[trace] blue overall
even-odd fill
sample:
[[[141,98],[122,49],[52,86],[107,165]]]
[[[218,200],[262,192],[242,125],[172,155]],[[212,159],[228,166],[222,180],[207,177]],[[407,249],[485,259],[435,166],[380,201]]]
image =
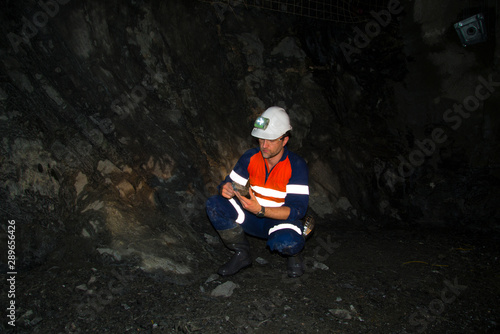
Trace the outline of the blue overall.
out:
[[[219,188],[226,182],[236,182],[244,186],[248,181],[257,199],[262,206],[286,206],[290,208],[290,214],[286,220],[277,220],[269,218],[260,218],[242,208],[238,198],[227,199],[220,195],[213,196],[208,199],[206,205],[207,214],[212,224],[216,230],[224,230],[234,228],[239,224],[247,234],[260,238],[267,239],[267,244],[271,251],[276,251],[284,255],[294,255],[301,251],[305,243],[303,235],[303,226],[300,220],[307,211],[309,195],[308,180],[308,170],[305,161],[297,155],[291,152],[285,147],[283,155],[279,162],[270,171],[258,148],[250,149],[242,155],[231,172],[221,184]]]
[[[244,231],[250,235],[267,240],[267,245],[271,251],[276,251],[284,255],[294,255],[301,251],[305,244],[305,240],[302,234],[303,226],[300,220],[290,221],[277,220],[268,218],[259,218],[242,208],[237,198],[229,200],[219,195],[211,196],[207,201],[206,208],[209,219],[216,230],[223,230],[233,228],[239,224],[235,221],[244,214],[244,221],[240,224]],[[239,209],[239,211],[234,205],[236,204]]]

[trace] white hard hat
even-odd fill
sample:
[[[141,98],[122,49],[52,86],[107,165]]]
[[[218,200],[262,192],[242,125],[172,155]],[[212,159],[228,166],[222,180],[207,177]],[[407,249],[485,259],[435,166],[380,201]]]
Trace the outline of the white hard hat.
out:
[[[260,116],[256,120],[251,135],[257,138],[269,140],[277,139],[292,129],[288,115],[284,109],[279,107],[270,107]]]

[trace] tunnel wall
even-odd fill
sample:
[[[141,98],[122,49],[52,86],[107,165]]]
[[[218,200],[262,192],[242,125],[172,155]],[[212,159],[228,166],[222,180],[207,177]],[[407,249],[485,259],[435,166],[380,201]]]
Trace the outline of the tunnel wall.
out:
[[[317,217],[317,223],[358,226],[430,226],[487,230],[497,229],[498,177],[496,167],[497,92],[482,103],[474,117],[418,163],[401,168],[403,162],[442,122],[439,113],[475,88],[467,78],[494,75],[495,45],[490,42],[483,47],[489,58],[473,57],[457,43],[449,29],[430,27],[432,20],[419,15],[416,9],[423,2],[391,8],[391,22],[365,45],[356,45],[357,33],[367,25],[348,26],[238,6],[225,6],[194,1],[87,2],[55,1],[10,3],[2,13],[0,110],[1,148],[0,189],[2,226],[15,219],[20,243],[18,254],[26,268],[49,261],[129,261],[148,271],[164,271],[176,277],[195,275],[198,262],[212,260],[217,237],[205,215],[204,203],[244,151],[256,144],[249,135],[254,118],[268,107],[276,104],[288,110],[294,127],[290,148],[305,157],[310,171],[310,213]],[[453,72],[458,66],[457,53],[469,60],[463,72]],[[445,31],[429,42],[426,36],[436,29]],[[376,22],[368,7],[365,22]],[[2,244],[8,236],[1,231]]]

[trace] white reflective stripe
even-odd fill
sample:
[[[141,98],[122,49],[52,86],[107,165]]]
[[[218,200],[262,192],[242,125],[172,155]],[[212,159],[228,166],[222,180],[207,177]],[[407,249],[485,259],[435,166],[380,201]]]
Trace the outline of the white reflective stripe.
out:
[[[234,181],[240,184],[241,185],[245,186],[249,180],[242,177],[233,170],[232,170],[230,174],[230,178]]]
[[[284,192],[268,188],[257,186],[252,186],[252,189],[256,191],[258,193],[264,196],[278,198],[284,198],[286,197],[286,193]]]
[[[238,216],[236,220],[236,223],[241,224],[243,223],[245,219],[245,215],[242,209],[237,203],[234,198],[229,199],[229,201],[233,206],[237,212],[238,214]]]
[[[256,197],[257,200],[261,206],[268,207],[280,207],[285,203],[283,202],[277,202],[265,199],[258,197]]]
[[[287,185],[286,190],[287,193],[294,194],[299,194],[308,195],[309,193],[309,187],[306,185]]]
[[[287,223],[283,223],[275,226],[270,229],[269,230],[269,235],[274,232],[279,230],[286,229],[291,229],[295,231],[297,233],[301,235],[302,235],[302,233],[301,229],[296,226],[292,224]]]

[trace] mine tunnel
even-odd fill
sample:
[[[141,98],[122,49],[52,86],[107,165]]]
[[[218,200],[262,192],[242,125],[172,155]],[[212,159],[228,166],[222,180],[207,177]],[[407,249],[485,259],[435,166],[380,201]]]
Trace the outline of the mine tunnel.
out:
[[[498,333],[499,327],[500,144],[499,1],[361,0],[342,1],[236,0],[110,0],[6,0],[1,2],[0,67],[0,219],[1,333]],[[246,234],[249,263],[235,274],[221,276],[217,269],[233,255],[207,214],[207,200],[221,193],[221,185],[248,149],[261,153],[261,140],[252,135],[256,119],[272,106],[285,110],[293,130],[280,149],[298,155],[307,165],[307,202],[296,222],[312,219],[315,228],[307,235],[295,234],[305,241],[300,253],[304,271],[294,277],[286,274],[289,258],[269,248],[265,238]]]

